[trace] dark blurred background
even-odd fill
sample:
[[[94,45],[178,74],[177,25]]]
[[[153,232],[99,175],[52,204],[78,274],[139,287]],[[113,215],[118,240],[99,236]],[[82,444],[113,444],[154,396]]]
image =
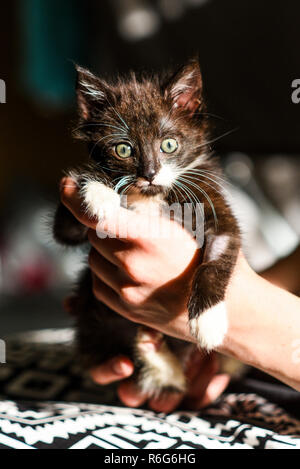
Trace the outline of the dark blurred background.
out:
[[[23,330],[69,325],[70,320],[62,310],[61,301],[76,275],[83,259],[82,252],[58,248],[51,240],[50,215],[57,200],[58,184],[62,171],[87,157],[84,145],[72,141],[71,128],[76,116],[74,89],[74,61],[107,77],[133,69],[155,71],[176,66],[198,53],[200,59],[206,96],[216,139],[215,148],[221,157],[223,166],[233,185],[232,196],[244,224],[246,252],[253,266],[259,270],[292,250],[298,242],[300,231],[300,106],[292,102],[292,81],[300,77],[299,45],[300,41],[300,0],[152,0],[3,0],[1,4],[0,57],[0,78],[6,82],[6,103],[0,106],[0,336]]]

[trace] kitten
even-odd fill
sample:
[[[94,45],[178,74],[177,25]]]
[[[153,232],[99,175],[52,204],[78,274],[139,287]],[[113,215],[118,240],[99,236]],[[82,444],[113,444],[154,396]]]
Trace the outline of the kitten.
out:
[[[185,203],[198,201],[204,204],[205,234],[201,263],[195,273],[188,306],[190,331],[200,346],[209,352],[221,345],[227,331],[227,317],[224,299],[227,286],[237,259],[240,243],[240,232],[238,224],[226,199],[221,170],[209,147],[209,128],[203,100],[202,79],[198,62],[193,60],[167,79],[156,77],[138,79],[134,74],[111,85],[78,66],[77,92],[79,111],[79,126],[75,132],[77,137],[89,142],[90,164],[69,173],[77,182],[86,208],[90,215],[101,218],[110,210],[120,206],[120,192],[127,191],[131,208],[140,211],[148,201],[159,204]],[[184,391],[186,387],[184,368],[187,357],[194,346],[179,340],[163,336],[143,327],[139,327],[113,312],[94,298],[90,270],[86,269],[81,278],[72,303],[73,311],[77,321],[77,339],[79,352],[86,367],[96,365],[111,357],[121,354],[133,356],[136,366],[136,378],[141,390],[153,395],[168,390]],[[57,210],[54,225],[54,235],[57,241],[70,246],[86,242],[87,229],[78,222],[64,206],[60,205]],[[145,345],[150,336],[156,337],[157,351],[149,351]]]

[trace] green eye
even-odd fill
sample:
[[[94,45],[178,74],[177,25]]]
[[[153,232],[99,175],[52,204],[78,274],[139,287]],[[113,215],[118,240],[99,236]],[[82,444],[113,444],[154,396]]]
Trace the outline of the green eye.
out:
[[[161,145],[161,151],[163,151],[165,153],[173,153],[177,150],[178,146],[178,142],[174,139],[172,138],[168,138],[163,141]]]
[[[115,148],[115,150],[118,156],[122,158],[129,158],[132,154],[132,148],[129,144],[125,143],[119,143]]]

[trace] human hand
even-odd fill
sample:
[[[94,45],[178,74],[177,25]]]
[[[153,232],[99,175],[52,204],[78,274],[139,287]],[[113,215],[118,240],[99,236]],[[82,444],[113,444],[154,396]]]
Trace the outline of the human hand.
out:
[[[136,239],[136,233],[139,227],[145,224],[145,216],[122,208],[118,209],[122,214],[122,223],[126,224],[127,238],[121,238],[119,233],[124,232],[118,223],[112,223],[112,219],[120,214],[112,213],[109,222],[105,220],[100,223],[95,219],[91,219],[82,211],[82,203],[75,182],[69,178],[65,178],[62,183],[62,190],[61,195],[62,201],[78,220],[89,228],[88,237],[92,247],[89,258],[89,263],[93,276],[93,290],[97,299],[105,304],[111,309],[131,320],[184,340],[195,341],[189,331],[187,306],[194,271],[199,262],[199,250],[196,242],[191,235],[175,222],[162,218],[158,220],[161,224],[159,233],[165,233],[164,229],[168,228],[168,236],[152,237],[145,233]],[[115,231],[112,237],[100,238],[94,230],[109,232],[113,224]]]
[[[188,384],[188,389],[185,395],[180,393],[166,393],[158,398],[150,398],[146,395],[141,393],[132,379],[124,379],[130,377],[134,371],[134,365],[128,358],[123,356],[117,357],[93,369],[91,373],[93,380],[98,384],[103,385],[122,380],[118,387],[118,394],[121,401],[129,407],[138,407],[143,405],[148,401],[149,408],[157,412],[171,412],[176,409],[179,405],[190,410],[198,410],[208,405],[217,399],[227,387],[230,379],[229,375],[225,374],[217,374],[218,370],[218,359],[215,353],[208,355],[196,350],[192,355],[186,367],[186,373]]]

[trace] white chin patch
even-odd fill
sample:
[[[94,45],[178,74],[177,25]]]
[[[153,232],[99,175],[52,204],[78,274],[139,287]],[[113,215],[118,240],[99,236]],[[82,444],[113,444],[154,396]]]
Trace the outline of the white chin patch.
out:
[[[228,322],[225,302],[221,302],[200,314],[200,316],[189,321],[191,333],[197,340],[200,347],[210,351],[216,348],[222,344],[228,329]]]
[[[163,186],[169,188],[171,187],[174,182],[176,178],[176,175],[174,169],[169,165],[163,165],[157,174],[152,182],[153,184]]]

